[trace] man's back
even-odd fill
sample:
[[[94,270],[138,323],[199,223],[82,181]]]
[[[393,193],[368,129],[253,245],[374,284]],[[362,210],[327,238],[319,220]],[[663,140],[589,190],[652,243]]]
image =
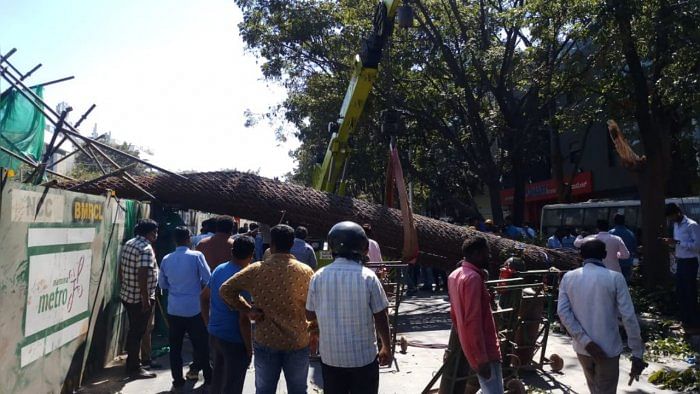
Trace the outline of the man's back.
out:
[[[290,248],[290,253],[295,256],[296,260],[309,266],[310,268],[315,269],[317,266],[317,262],[314,250],[312,246],[308,244],[304,239],[295,238],[294,243],[291,249]]]
[[[148,277],[147,286],[150,297],[154,294],[158,278],[158,274],[154,251],[147,239],[141,236],[136,236],[125,243],[121,250],[120,269],[121,282],[120,295],[122,301],[129,303],[137,303],[141,302],[138,278],[138,274],[139,268],[147,268],[149,273]]]
[[[217,233],[212,236],[204,239],[200,241],[195,250],[202,252],[211,270],[213,270],[220,264],[230,260],[231,256],[231,249],[233,245],[233,241],[228,234],[221,233]]]
[[[211,290],[210,297],[210,315],[208,329],[210,334],[230,342],[241,343],[243,340],[241,336],[239,324],[239,312],[227,306],[221,298],[219,294],[219,289],[224,282],[241,270],[239,266],[232,262],[226,262],[219,265],[212,273],[210,281],[208,286]]]
[[[200,312],[199,296],[203,285],[207,283],[210,277],[210,272],[203,255],[201,252],[189,250],[188,246],[180,246],[173,252],[165,256],[161,264],[161,274],[159,277],[159,284],[161,288],[168,290],[168,312],[173,315],[189,317],[195,315]]]
[[[373,239],[369,239],[369,245],[368,256],[370,260],[370,262],[383,262],[383,261],[379,244],[374,240]]]
[[[606,353],[608,357],[614,357],[622,353],[622,342],[618,332],[618,316],[621,316],[628,332],[628,337],[640,343],[639,328],[624,277],[619,273],[592,263],[587,263],[582,267],[565,274],[560,284],[558,311],[560,317],[574,339],[574,349],[578,354],[589,355],[584,346],[591,340],[600,346]],[[640,345],[633,348],[644,347]]]
[[[586,242],[593,239],[597,239],[605,243],[607,256],[602,261],[605,266],[609,269],[617,272],[621,272],[621,268],[619,263],[619,259],[625,259],[629,258],[630,254],[627,248],[621,238],[606,232],[598,232],[600,233],[583,238],[577,238],[574,244],[576,247],[580,247]]]
[[[339,257],[334,262],[318,271],[311,280],[307,304],[307,309],[316,313],[320,331],[320,352],[325,364],[337,367],[359,367],[371,363],[377,355],[377,349],[373,315],[382,311],[388,307],[388,301],[380,281],[372,271],[358,262]]]
[[[635,236],[633,232],[626,227],[621,225],[616,225],[611,231],[610,229],[610,234],[620,237],[627,248],[631,255],[636,251],[637,247],[637,241]]]
[[[228,300],[232,298],[231,294],[238,290],[247,290],[253,298],[256,307],[262,310],[264,314],[264,320],[256,322],[255,339],[263,345],[278,350],[297,350],[307,346],[309,341],[305,311],[309,283],[314,271],[306,265],[295,260],[291,254],[274,254],[265,261],[253,263],[235,275],[221,287],[222,297]]]

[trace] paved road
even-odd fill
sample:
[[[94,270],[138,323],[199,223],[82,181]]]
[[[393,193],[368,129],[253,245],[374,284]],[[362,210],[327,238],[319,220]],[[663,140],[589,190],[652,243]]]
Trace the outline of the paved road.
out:
[[[444,296],[419,293],[418,297],[409,298],[401,305],[402,319],[398,331],[413,345],[409,347],[407,354],[396,354],[399,370],[386,368],[380,372],[380,394],[407,394],[420,393],[441,366],[444,349],[447,345],[450,325],[449,314],[449,306]],[[558,353],[564,360],[565,367],[561,373],[553,373],[546,367],[545,372],[537,371],[524,374],[522,378],[531,390],[535,392],[568,393],[588,393],[583,374],[571,346],[569,338],[563,335],[554,334],[549,337],[547,354]],[[167,393],[172,385],[165,355],[156,361],[163,363],[163,368],[157,371],[157,378],[148,380],[130,381],[122,377],[123,365],[119,362],[86,385],[81,392],[88,393],[111,393],[138,394]],[[626,377],[629,372],[629,362],[624,359],[621,363],[621,376],[618,393],[670,393],[646,382],[648,374],[663,366],[655,363],[647,369],[639,382],[635,382],[631,387],[627,386]],[[312,363],[309,375],[309,393],[322,393],[322,380],[318,363]],[[247,375],[244,393],[254,393],[254,370],[251,365]],[[189,392],[203,393],[201,376],[196,384],[189,383]],[[281,378],[277,393],[286,393],[284,382]],[[434,387],[438,387],[439,381]]]

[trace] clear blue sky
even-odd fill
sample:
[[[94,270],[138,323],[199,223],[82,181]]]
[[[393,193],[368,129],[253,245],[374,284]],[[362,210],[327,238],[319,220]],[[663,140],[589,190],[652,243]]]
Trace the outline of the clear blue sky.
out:
[[[21,70],[26,71],[38,63],[44,64],[29,80],[30,85],[75,74],[76,79],[46,88],[45,98],[53,106],[64,100],[74,108],[71,118],[75,122],[93,102],[98,106],[81,128],[82,134],[89,134],[96,123],[100,132],[111,131],[113,138],[149,148],[154,154],[149,160],[172,170],[216,170],[226,168],[260,171],[263,176],[282,176],[296,165],[287,153],[299,144],[294,138],[282,144],[275,140],[274,127],[263,121],[251,128],[244,128],[244,110],[262,113],[285,98],[284,88],[264,82],[257,61],[252,54],[246,54],[236,26],[243,18],[232,0],[132,0],[112,1],[86,0],[59,1],[53,0],[0,0],[0,50],[4,53],[15,47],[19,50],[10,60]],[[8,87],[4,80],[0,82],[0,91]]]

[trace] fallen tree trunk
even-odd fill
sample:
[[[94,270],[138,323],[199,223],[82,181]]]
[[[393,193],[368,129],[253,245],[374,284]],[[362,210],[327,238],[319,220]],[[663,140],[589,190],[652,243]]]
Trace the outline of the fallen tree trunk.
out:
[[[188,181],[164,174],[136,177],[137,184],[155,196],[161,203],[177,208],[232,215],[275,225],[281,221],[307,226],[310,234],[324,238],[331,226],[340,221],[351,220],[360,223],[370,223],[374,230],[374,237],[380,244],[384,253],[396,259],[400,258],[403,239],[401,212],[395,209],[351,198],[338,196],[295,184],[268,179],[252,174],[231,171],[186,174]],[[501,262],[513,254],[522,255],[528,269],[545,269],[552,266],[565,270],[577,267],[581,264],[578,257],[566,252],[546,249],[475,231],[419,215],[414,215],[420,251],[418,262],[437,267],[449,272],[461,258],[461,244],[465,238],[481,235],[487,238],[495,259]],[[141,191],[121,179],[113,178],[73,189],[82,192],[100,194],[112,189],[118,197],[142,200],[146,198]],[[77,182],[65,182],[58,185],[62,189],[76,186]],[[524,247],[522,254],[518,247]]]

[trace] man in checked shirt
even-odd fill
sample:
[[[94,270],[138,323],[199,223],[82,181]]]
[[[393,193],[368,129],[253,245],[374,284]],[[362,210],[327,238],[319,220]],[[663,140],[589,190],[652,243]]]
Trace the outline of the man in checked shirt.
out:
[[[325,394],[377,394],[379,386],[379,365],[391,365],[390,334],[387,309],[389,304],[381,282],[372,270],[362,265],[362,258],[368,253],[369,243],[365,232],[359,224],[347,221],[333,225],[327,237],[335,260],[315,273],[310,282],[306,305],[306,317],[311,322],[312,348],[318,338]],[[376,333],[380,335],[381,345],[378,352]]]
[[[128,356],[126,366],[127,373],[134,379],[155,378],[156,374],[145,370],[141,367],[140,352],[140,344],[145,332],[155,304],[155,291],[157,286],[158,274],[155,255],[151,245],[158,237],[158,224],[150,219],[141,219],[134,229],[135,237],[126,242],[121,251],[120,271],[120,297],[127,311],[129,323],[126,345]]]

